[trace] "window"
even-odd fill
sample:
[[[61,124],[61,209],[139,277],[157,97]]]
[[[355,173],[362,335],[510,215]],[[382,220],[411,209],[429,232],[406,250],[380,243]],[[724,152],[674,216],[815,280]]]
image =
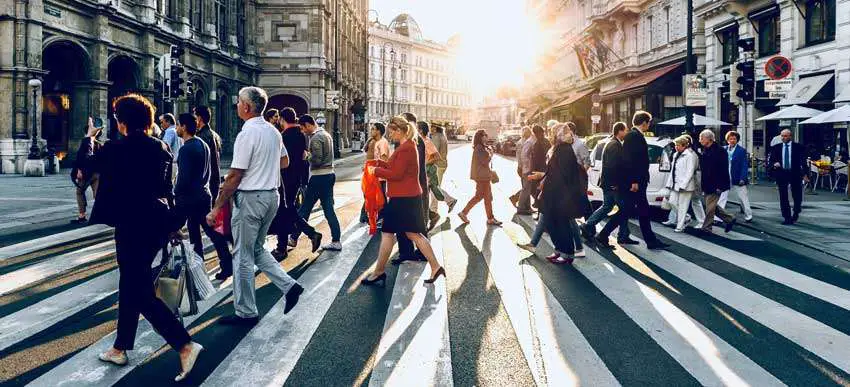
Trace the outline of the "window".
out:
[[[201,0],[189,0],[190,8],[191,25],[195,30],[202,31],[203,15],[203,4]]]
[[[227,22],[228,16],[226,0],[215,0],[216,14],[216,25],[218,34],[218,38],[220,43],[225,43],[228,39]]]
[[[237,42],[240,51],[244,53],[246,49],[246,23],[244,22],[245,18],[245,9],[246,5],[244,0],[239,0],[237,6],[237,19],[236,23],[237,35]]]
[[[637,54],[638,50],[638,35],[639,37],[638,30],[638,25],[636,22],[633,26],[633,43],[632,52]]]
[[[627,100],[621,100],[618,104],[618,114],[619,120],[625,122],[629,122],[630,120],[629,101]]]
[[[738,27],[736,23],[732,26],[716,33],[718,39],[721,46],[720,52],[721,56],[720,61],[722,66],[726,66],[735,62],[738,57],[738,49],[737,45],[738,35]]]
[[[772,55],[779,52],[780,38],[781,37],[780,32],[779,13],[774,13],[756,20],[759,27],[758,36],[758,54],[762,57]]]
[[[816,44],[834,40],[835,33],[836,11],[835,0],[806,0],[805,25],[805,33],[806,45]]]
[[[654,29],[653,20],[653,16],[648,16],[648,41],[647,48],[651,50],[654,46],[654,39],[653,35]]]
[[[683,100],[682,96],[664,96],[664,111],[663,115],[664,120],[676,118],[685,115],[685,109],[683,104]]]
[[[404,65],[405,64],[407,63],[407,57],[406,53],[402,53],[401,57],[401,61]]]
[[[670,11],[670,7],[668,6],[664,7],[665,19],[665,35],[666,41],[668,44],[671,40],[671,28]]]

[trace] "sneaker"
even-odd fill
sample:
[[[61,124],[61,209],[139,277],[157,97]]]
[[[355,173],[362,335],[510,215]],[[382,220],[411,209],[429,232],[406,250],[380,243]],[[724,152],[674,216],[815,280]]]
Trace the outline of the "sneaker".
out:
[[[314,233],[310,238],[312,244],[311,248],[312,248],[311,252],[315,252],[320,248],[322,239],[323,238],[322,234],[318,233]]]
[[[668,220],[661,223],[662,225],[670,227],[676,225],[676,222],[675,222]]]
[[[342,247],[341,242],[337,241],[335,241],[331,243],[321,247],[323,248],[321,249],[328,251],[341,251]]]
[[[675,227],[674,232],[679,233],[680,233],[684,232],[684,229],[683,228],[679,229],[681,228],[676,228]]]

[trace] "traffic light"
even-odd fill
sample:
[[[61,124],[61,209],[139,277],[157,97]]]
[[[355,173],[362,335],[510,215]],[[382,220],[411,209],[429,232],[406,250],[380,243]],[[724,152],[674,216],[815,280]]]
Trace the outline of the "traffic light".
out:
[[[755,95],[755,84],[754,61],[750,60],[746,60],[736,64],[736,68],[740,73],[736,78],[736,83],[741,87],[735,94],[744,102],[753,102]]]
[[[184,95],[182,88],[184,68],[183,64],[181,62],[181,58],[184,52],[182,48],[175,45],[172,45],[170,49],[170,65],[168,82],[169,91],[169,95],[172,99],[176,99]]]
[[[738,39],[737,44],[741,51],[746,52],[753,52],[755,48],[755,42],[754,38],[750,37],[751,38],[744,38]]]
[[[737,95],[740,89],[737,79],[739,75],[738,68],[731,66],[722,70],[725,77],[725,79],[722,83],[721,88],[721,92],[728,94],[729,102],[735,105],[740,105],[741,103],[740,97]]]
[[[194,94],[194,85],[192,81],[191,80],[187,80],[186,83],[186,94],[190,99]]]

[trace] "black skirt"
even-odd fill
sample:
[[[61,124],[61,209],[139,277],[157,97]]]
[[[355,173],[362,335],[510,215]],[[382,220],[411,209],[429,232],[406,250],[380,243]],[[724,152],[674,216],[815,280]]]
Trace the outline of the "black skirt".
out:
[[[391,233],[396,233],[409,232],[425,234],[427,230],[422,209],[422,201],[420,196],[415,197],[398,197],[389,199],[383,210],[383,221],[382,232]]]

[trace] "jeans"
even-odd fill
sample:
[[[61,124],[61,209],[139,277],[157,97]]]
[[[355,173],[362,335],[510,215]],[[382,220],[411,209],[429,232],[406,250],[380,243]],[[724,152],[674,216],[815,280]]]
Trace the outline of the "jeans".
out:
[[[193,245],[194,252],[200,256],[204,257],[203,243],[200,231],[203,230],[205,234],[209,237],[215,247],[219,259],[219,263],[222,273],[227,274],[233,274],[233,257],[231,253],[225,236],[217,232],[206,223],[206,216],[211,208],[209,200],[205,197],[199,201],[193,202],[188,198],[184,204],[178,199],[177,205],[181,212],[187,219],[187,225],[190,241]]]
[[[638,219],[641,231],[644,241],[648,244],[654,243],[658,240],[655,234],[652,230],[650,220],[650,207],[646,195],[647,187],[646,183],[639,183],[637,192],[632,192],[628,190],[624,192],[626,199],[625,203],[627,207],[621,207],[621,213],[625,208],[624,215],[627,220],[630,213],[633,211]]]
[[[234,292],[234,306],[236,315],[243,318],[252,318],[258,315],[255,296],[255,277],[254,266],[264,273],[284,294],[296,283],[282,268],[275,259],[264,247],[265,240],[270,226],[275,216],[279,203],[279,194],[277,190],[267,191],[237,191],[234,201],[232,217],[232,229],[235,245],[234,255],[236,260],[233,286]]]
[[[537,224],[536,224],[531,237],[530,244],[536,247],[539,243],[545,230],[545,213],[539,213]]]
[[[577,223],[575,219],[568,219],[569,224],[574,244],[575,251],[583,250],[582,240],[580,230]]]
[[[327,175],[315,175],[310,177],[303,201],[298,214],[303,219],[308,219],[311,211],[318,200],[321,204],[325,218],[328,223],[331,230],[332,238],[333,243],[341,240],[341,232],[339,222],[335,213],[334,206],[334,194],[333,189],[336,179],[334,174]]]
[[[140,314],[146,318],[157,333],[161,335],[173,349],[178,350],[191,341],[189,334],[168,307],[156,296],[151,265],[157,253],[166,243],[166,236],[157,236],[149,230],[130,230],[120,227],[115,229],[115,242],[119,273],[119,295],[117,331],[114,348],[120,350],[133,350]]]
[[[617,202],[617,191],[611,190],[603,190],[603,205],[595,211],[589,218],[587,218],[585,223],[589,229],[595,229],[596,225],[602,220],[606,218],[613,209],[614,205],[617,204],[621,213],[623,208]],[[630,234],[628,228],[625,224],[626,218],[616,218],[620,220],[620,223],[615,225],[619,226],[618,237],[619,240],[627,239]],[[616,214],[609,219],[615,220],[616,215]]]

